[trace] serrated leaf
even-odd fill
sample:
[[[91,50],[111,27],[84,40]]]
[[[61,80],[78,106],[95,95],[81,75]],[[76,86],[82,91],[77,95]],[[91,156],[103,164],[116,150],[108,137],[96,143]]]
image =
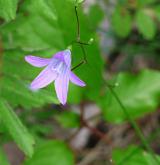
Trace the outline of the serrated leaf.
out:
[[[122,8],[118,7],[114,10],[114,12],[111,19],[113,27],[113,28],[118,36],[123,37],[127,37],[131,31],[132,25],[132,19],[128,11]]]
[[[145,151],[140,148],[141,147],[133,146],[129,146],[128,148],[121,150],[123,149],[116,149],[114,150],[112,155],[113,161],[116,165],[125,165],[123,164],[128,165],[157,165],[157,161],[155,161],[155,160],[152,155],[151,155]],[[158,156],[157,157],[157,158],[160,162],[160,157]]]
[[[119,74],[117,78],[117,82],[118,86],[114,88],[114,90],[126,108],[130,116],[134,119],[138,118],[145,115],[146,113],[155,111],[159,103],[158,99],[160,96],[160,82],[159,84],[160,76],[160,72],[151,70],[145,70],[139,73],[140,74],[135,75],[124,73]],[[127,120],[127,118],[116,99],[115,98],[109,90],[107,90],[106,93],[102,99],[101,97],[100,103],[104,116],[105,119],[111,122],[117,123],[121,123]]]
[[[18,145],[24,152],[27,156],[32,156],[33,152],[33,148],[34,140],[32,136],[28,131],[24,125],[23,125],[18,117],[14,112],[13,110],[8,104],[5,100],[1,99],[0,104],[0,117],[8,131],[14,140]]]
[[[9,20],[15,19],[16,15],[17,6],[18,2],[18,0],[0,0],[0,17],[4,18],[6,21],[11,21]]]
[[[153,39],[156,33],[156,26],[154,21],[151,16],[146,13],[144,12],[146,11],[140,10],[138,11],[137,11],[136,15],[136,19],[135,17],[136,21],[137,27],[140,33],[142,34],[144,38],[149,39]]]
[[[40,146],[36,149],[34,154],[32,158],[27,160],[24,164],[25,165],[74,165],[74,159],[73,154],[69,149],[63,142],[52,140],[53,141],[46,142]]]

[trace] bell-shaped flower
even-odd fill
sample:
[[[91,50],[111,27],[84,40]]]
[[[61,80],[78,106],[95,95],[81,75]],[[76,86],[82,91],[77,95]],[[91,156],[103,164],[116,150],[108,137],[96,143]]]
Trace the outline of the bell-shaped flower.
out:
[[[79,86],[84,87],[85,85],[86,84],[71,71],[71,53],[69,49],[56,53],[52,58],[43,58],[30,55],[26,56],[25,55],[25,60],[30,64],[36,67],[46,67],[40,73],[33,81],[30,86],[31,89],[33,90],[37,90],[46,86],[54,81],[55,88],[57,96],[60,102],[64,105],[66,104],[67,100],[68,89],[69,85],[69,81]]]

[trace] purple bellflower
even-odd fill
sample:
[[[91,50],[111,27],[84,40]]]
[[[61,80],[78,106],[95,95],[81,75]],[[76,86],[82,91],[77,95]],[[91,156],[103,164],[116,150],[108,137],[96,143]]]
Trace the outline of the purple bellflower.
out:
[[[46,86],[54,81],[55,88],[57,96],[60,102],[64,105],[66,104],[67,100],[68,89],[69,85],[69,81],[70,81],[76,85],[83,87],[85,86],[85,83],[76,76],[71,70],[71,53],[69,49],[56,53],[52,58],[42,58],[30,55],[26,56],[25,55],[25,60],[30,64],[36,67],[46,67],[40,73],[33,81],[30,86],[30,89],[35,91]]]

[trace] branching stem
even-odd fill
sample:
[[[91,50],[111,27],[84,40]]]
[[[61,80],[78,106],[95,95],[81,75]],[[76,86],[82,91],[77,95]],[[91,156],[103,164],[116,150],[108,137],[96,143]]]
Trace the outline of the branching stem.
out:
[[[74,70],[79,67],[83,64],[87,63],[86,53],[85,50],[84,45],[89,45],[89,43],[82,42],[81,40],[80,27],[80,23],[78,13],[78,0],[76,0],[75,3],[75,12],[77,24],[77,36],[76,43],[79,44],[80,47],[82,51],[83,55],[83,60],[77,65],[72,68],[72,70]]]

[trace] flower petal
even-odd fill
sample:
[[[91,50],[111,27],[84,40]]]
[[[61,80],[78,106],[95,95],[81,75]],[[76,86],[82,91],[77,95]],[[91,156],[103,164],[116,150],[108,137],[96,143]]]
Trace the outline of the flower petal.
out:
[[[60,102],[64,105],[66,104],[67,100],[68,89],[69,83],[69,69],[65,66],[67,65],[64,65],[63,72],[59,75],[55,81],[55,88],[57,96]]]
[[[71,64],[71,53],[69,49],[68,49],[64,51],[64,60],[67,66],[70,68]]]
[[[25,57],[25,61],[26,61],[30,64],[36,67],[43,67],[47,65],[48,65],[51,60],[52,59],[46,58],[42,58],[30,55],[26,56]]]
[[[70,68],[71,64],[71,53],[69,49],[66,50],[62,51],[61,51],[57,53],[52,57],[55,58],[56,58],[64,62],[66,63],[64,64],[68,65],[66,66]]]
[[[78,77],[71,71],[70,72],[70,81],[75,84],[82,87],[86,86],[86,84]]]
[[[52,82],[56,79],[58,75],[57,72],[52,70],[50,65],[46,67],[33,81],[30,86],[30,87],[32,90],[36,90],[40,88],[42,88],[46,86]]]

